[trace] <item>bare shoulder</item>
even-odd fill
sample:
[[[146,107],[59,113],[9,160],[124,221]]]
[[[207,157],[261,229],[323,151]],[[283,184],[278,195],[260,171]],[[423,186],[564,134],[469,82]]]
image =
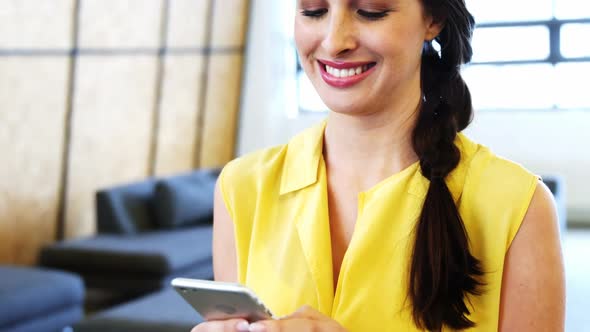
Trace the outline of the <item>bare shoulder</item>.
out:
[[[539,226],[545,226],[544,232],[551,231],[557,231],[557,214],[554,199],[552,194],[548,187],[541,181],[538,182],[526,215],[522,227],[530,228],[534,231],[540,231]],[[529,220],[539,220],[537,222]]]
[[[499,331],[563,331],[565,315],[565,280],[556,209],[552,194],[544,184],[539,181],[521,225],[506,255],[502,285],[499,327]]]
[[[220,187],[220,181],[218,180],[215,188],[214,205],[213,240],[213,258],[214,274],[215,280],[220,281],[236,282],[238,278],[237,273],[237,266],[236,247],[234,235],[234,229],[233,222],[227,208],[224,203]]]

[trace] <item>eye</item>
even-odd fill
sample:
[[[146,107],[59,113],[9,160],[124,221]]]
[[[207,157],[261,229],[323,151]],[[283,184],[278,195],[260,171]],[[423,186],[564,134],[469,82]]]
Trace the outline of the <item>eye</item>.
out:
[[[359,15],[367,19],[372,20],[378,20],[383,18],[387,16],[391,11],[392,10],[377,11],[379,12],[369,11],[359,9],[357,12]]]
[[[310,10],[302,10],[301,13],[304,16],[314,18],[319,18],[326,14],[328,10],[324,8],[320,9]]]

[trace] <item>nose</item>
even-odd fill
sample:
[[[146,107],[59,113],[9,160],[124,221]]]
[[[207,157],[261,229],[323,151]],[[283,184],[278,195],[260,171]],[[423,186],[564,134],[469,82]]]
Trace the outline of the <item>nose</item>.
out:
[[[322,46],[330,56],[335,58],[349,53],[358,47],[358,41],[356,37],[354,24],[349,14],[342,10],[333,10],[329,16],[325,30],[324,38],[322,42]]]

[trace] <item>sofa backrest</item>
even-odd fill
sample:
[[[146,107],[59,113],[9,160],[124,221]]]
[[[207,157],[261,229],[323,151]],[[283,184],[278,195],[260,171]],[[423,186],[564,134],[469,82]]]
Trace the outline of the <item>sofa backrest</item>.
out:
[[[213,210],[213,199],[215,182],[219,174],[220,169],[203,169],[164,178],[152,178],[137,182],[99,190],[96,194],[96,216],[98,233],[132,234],[164,228],[172,228],[201,223],[211,223]]]
[[[97,227],[98,233],[132,234],[150,230],[155,228],[153,209],[153,199],[156,182],[156,179],[150,179],[139,182],[113,187],[101,190],[96,193],[96,209]]]
[[[183,227],[202,225],[212,225],[213,215],[214,195],[215,185],[219,172],[215,170],[191,172],[172,177],[160,179],[156,184],[153,207],[155,216],[155,223],[159,229],[173,229]]]

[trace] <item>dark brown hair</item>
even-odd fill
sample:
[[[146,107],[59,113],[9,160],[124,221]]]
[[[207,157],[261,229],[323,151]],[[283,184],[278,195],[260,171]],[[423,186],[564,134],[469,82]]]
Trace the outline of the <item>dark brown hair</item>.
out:
[[[465,301],[468,294],[479,295],[481,291],[483,271],[479,260],[470,253],[468,237],[462,220],[445,180],[447,176],[459,163],[461,155],[454,143],[457,133],[466,128],[471,120],[473,112],[470,93],[459,72],[461,65],[471,60],[472,52],[470,42],[475,20],[467,10],[463,0],[422,0],[425,12],[445,26],[435,40],[440,46],[440,54],[429,41],[424,44],[421,69],[422,99],[420,112],[413,134],[413,147],[419,158],[422,175],[431,181],[415,231],[415,239],[409,277],[409,297],[412,303],[412,314],[416,326],[438,332],[444,325],[453,329],[463,329],[476,326],[467,316],[471,313]]]

